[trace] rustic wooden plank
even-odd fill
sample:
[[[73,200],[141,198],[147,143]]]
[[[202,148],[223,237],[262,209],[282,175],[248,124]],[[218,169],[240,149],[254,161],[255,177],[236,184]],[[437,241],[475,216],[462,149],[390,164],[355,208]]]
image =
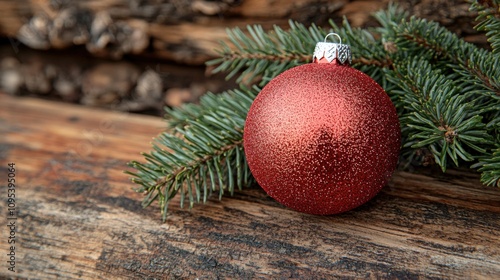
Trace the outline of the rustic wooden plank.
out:
[[[189,64],[202,64],[215,55],[214,48],[222,40],[227,40],[225,29],[229,27],[243,27],[248,24],[262,24],[266,30],[273,25],[288,26],[287,22],[290,18],[308,25],[313,23],[320,26],[328,26],[328,18],[340,22],[345,15],[353,26],[372,26],[377,24],[371,14],[387,5],[391,1],[355,0],[300,0],[296,1],[278,0],[198,1],[176,0],[148,1],[111,0],[73,1],[35,0],[0,1],[0,36],[17,38],[29,46],[37,49],[66,48],[76,45],[86,45],[90,53],[97,56],[120,58],[125,54],[166,59]],[[484,46],[486,42],[485,37],[472,29],[471,21],[477,16],[468,10],[470,4],[465,0],[442,1],[434,0],[416,0],[414,1],[397,1],[401,7],[413,15],[437,21],[459,35]],[[91,25],[101,26],[92,32]]]
[[[158,118],[110,112],[27,98],[16,98],[0,94],[0,152],[1,196],[5,197],[6,162],[16,162],[18,226],[16,249],[16,275],[5,269],[7,230],[1,230],[3,268],[0,272],[1,277],[84,279],[136,279],[153,278],[212,279],[216,278],[249,279],[277,278],[326,279],[341,277],[348,279],[363,278],[389,278],[494,279],[500,275],[500,241],[498,235],[500,228],[500,190],[479,185],[477,174],[454,170],[445,175],[426,170],[411,173],[397,172],[387,187],[372,201],[350,212],[334,216],[314,216],[300,213],[284,208],[270,198],[258,187],[249,188],[219,202],[216,198],[189,211],[178,207],[176,201],[172,204],[167,223],[162,223],[157,208],[142,209],[140,205],[141,195],[134,192],[123,170],[127,161],[141,158],[138,151],[148,151],[150,139],[162,129],[164,123]],[[3,198],[0,210],[5,220],[6,206]]]
[[[216,55],[213,47],[218,47],[220,41],[227,41],[226,28],[259,23],[267,29],[275,25],[288,26],[288,20],[293,19],[306,23],[326,24],[326,18],[346,4],[345,0],[330,2],[326,0],[277,1],[273,0],[211,1],[187,1],[181,0],[167,1],[139,1],[133,2],[125,0],[81,1],[19,0],[21,1],[0,1],[0,35],[16,38],[28,46],[38,49],[60,49],[78,45],[85,45],[88,51],[94,55],[102,57],[120,58],[125,54],[129,54],[166,59],[182,63],[199,65]],[[97,30],[91,26],[101,26]]]

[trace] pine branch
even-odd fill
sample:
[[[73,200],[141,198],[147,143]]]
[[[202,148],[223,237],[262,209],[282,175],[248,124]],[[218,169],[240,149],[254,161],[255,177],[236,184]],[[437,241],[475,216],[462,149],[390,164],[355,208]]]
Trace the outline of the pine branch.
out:
[[[403,21],[397,28],[396,32],[397,36],[396,41],[399,49],[404,50],[412,50],[408,54],[414,57],[422,57],[432,61],[438,62],[444,59],[447,66],[457,70],[462,76],[466,75],[468,81],[472,77],[481,84],[475,87],[483,87],[492,93],[491,95],[500,96],[500,69],[496,66],[500,60],[499,56],[478,48],[474,45],[464,41],[437,23],[412,17],[409,21]]]
[[[146,195],[143,201],[143,207],[149,206],[154,200],[158,200],[164,221],[166,218],[169,202],[179,193],[181,206],[188,201],[190,209],[195,203],[206,202],[208,196],[213,192],[218,191],[220,199],[227,190],[231,195],[236,187],[240,189],[248,184],[252,179],[244,154],[242,144],[242,130],[247,113],[254,96],[252,91],[235,90],[218,95],[204,95],[204,101],[205,107],[196,113],[190,110],[176,111],[175,122],[175,134],[164,132],[153,141],[153,151],[143,154],[148,163],[131,162],[129,165],[137,170],[137,172],[126,172],[133,176],[133,182],[142,186],[137,191]]]
[[[475,30],[481,31],[485,31],[491,46],[493,53],[500,54],[500,0],[487,0],[477,1],[472,1],[470,10],[478,13],[476,20],[480,23],[475,26]]]
[[[199,104],[189,103],[182,104],[181,106],[172,108],[168,107],[165,107],[165,118],[167,121],[167,131],[170,130],[187,125],[188,121],[199,118],[206,114],[219,110],[222,103],[235,102],[231,104],[236,105],[238,110],[244,111],[248,111],[249,107],[248,104],[251,104],[256,95],[260,92],[260,88],[255,86],[251,88],[241,87],[241,90],[230,91],[216,94],[208,92],[200,98]]]
[[[482,121],[482,117],[475,114],[475,110],[466,100],[466,95],[460,93],[453,80],[442,74],[440,70],[433,69],[430,63],[424,59],[410,61],[406,60],[396,63],[394,75],[388,77],[390,81],[397,85],[399,89],[393,89],[392,93],[398,95],[405,107],[405,111],[401,116],[401,121],[403,128],[403,136],[406,140],[404,146],[418,149],[425,147],[429,149],[433,155],[435,160],[445,173],[447,166],[447,159],[450,158],[456,166],[459,166],[459,159],[466,161],[471,161],[478,157],[468,151],[473,150],[483,156],[488,151],[483,147],[492,145],[492,138],[488,133],[486,126]]]
[[[252,81],[259,77],[261,81],[261,86],[278,74],[288,69],[298,65],[310,62],[312,57],[310,49],[315,47],[315,43],[323,39],[326,34],[323,30],[314,25],[308,29],[303,25],[290,21],[290,30],[286,31],[275,25],[273,32],[266,32],[260,25],[248,26],[247,30],[250,35],[245,34],[241,29],[237,28],[227,30],[228,36],[235,49],[224,43],[222,45],[219,58],[208,62],[207,65],[219,65],[214,69],[214,73],[223,72],[229,72],[227,79],[239,74],[236,82],[241,83],[244,81]]]
[[[500,147],[498,147],[495,149],[490,157],[484,157],[480,159],[478,163],[471,167],[476,168],[481,172],[481,180],[484,184],[499,187],[500,189]]]
[[[492,140],[498,133],[498,129],[494,126],[500,122],[499,100],[500,92],[500,69],[495,66],[500,64],[500,57],[467,43],[436,23],[412,17],[408,20],[402,18],[398,25],[388,17],[384,17],[379,14],[377,17],[386,28],[383,33],[386,40],[394,41],[398,52],[391,54],[392,60],[406,61],[425,60],[434,65],[432,68],[444,70],[441,84],[452,83],[456,89],[451,91],[440,89],[453,95],[447,96],[458,102],[459,98],[462,105],[467,101],[470,114],[475,116],[476,124],[484,123],[481,134],[487,135],[488,141],[482,143],[476,138],[461,139],[476,152],[465,154],[460,149],[456,150],[437,136],[432,137],[430,133],[418,133],[407,139],[407,147],[417,148],[412,153],[405,152],[410,158],[421,152],[420,148],[426,147],[415,143],[415,137],[428,137],[424,143],[432,143],[439,138],[441,143],[438,147],[431,145],[426,146],[435,157],[435,161],[445,170],[446,166],[446,153],[458,166],[458,158],[465,160],[479,159],[483,154],[491,152]],[[398,108],[405,105],[404,99],[411,95],[411,91],[418,95],[425,88],[417,87],[403,90],[407,95],[401,95],[401,89],[392,89],[390,85],[385,87],[388,92],[399,93],[400,100],[392,98]],[[414,118],[403,118],[409,127],[402,132],[416,133],[411,127],[418,127],[418,120]],[[454,129],[448,125],[441,125],[441,130],[449,135],[454,135]],[[417,108],[408,108],[399,111],[401,116],[405,116],[409,112],[415,114]],[[446,106],[443,102],[438,102],[433,105],[443,113]],[[396,75],[396,79],[391,80],[395,85],[405,79],[400,75]],[[385,71],[389,78],[398,72],[398,66],[394,66],[396,72]],[[423,79],[429,84],[434,83],[431,75]],[[422,70],[416,66],[415,70],[407,71],[414,75]],[[454,114],[463,114],[462,108],[454,108]],[[431,114],[424,114],[423,118],[430,120]]]

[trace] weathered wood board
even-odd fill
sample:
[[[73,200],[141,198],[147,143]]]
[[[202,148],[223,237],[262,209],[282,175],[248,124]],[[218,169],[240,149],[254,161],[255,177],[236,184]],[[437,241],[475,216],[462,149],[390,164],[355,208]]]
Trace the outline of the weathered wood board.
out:
[[[482,186],[475,174],[455,170],[445,175],[424,170],[412,173],[397,172],[387,187],[372,201],[350,212],[334,216],[313,216],[286,209],[271,199],[259,187],[252,187],[220,201],[214,198],[190,211],[172,204],[167,222],[162,224],[158,208],[140,208],[141,195],[132,190],[133,186],[123,172],[127,161],[141,158],[139,152],[149,150],[150,140],[165,126],[159,118],[111,112],[28,98],[15,98],[0,93],[0,208],[3,224],[7,221],[7,163],[14,162],[16,169],[16,253],[15,273],[8,270],[8,227],[3,226],[0,232],[1,263],[0,278],[65,279],[282,279],[382,278],[397,279],[498,279],[500,272],[500,190]]]
[[[344,16],[355,26],[373,26],[377,24],[371,14],[384,7],[390,2],[396,2],[409,14],[437,21],[469,41],[484,44],[487,39],[472,28],[476,15],[469,10],[470,5],[467,0],[415,0],[411,1],[367,0],[229,0],[219,1],[157,0],[153,1],[103,0],[81,1],[53,0],[0,0],[0,35],[18,39],[25,44],[36,49],[65,48],[77,45],[86,47],[88,51],[94,55],[115,58],[119,58],[126,54],[170,60],[185,64],[203,64],[206,60],[215,57],[221,40],[227,41],[225,28],[240,27],[244,29],[246,25],[260,24],[266,29],[271,29],[273,25],[288,27],[288,19],[298,21],[308,26],[312,23],[329,28],[328,19],[341,23]]]

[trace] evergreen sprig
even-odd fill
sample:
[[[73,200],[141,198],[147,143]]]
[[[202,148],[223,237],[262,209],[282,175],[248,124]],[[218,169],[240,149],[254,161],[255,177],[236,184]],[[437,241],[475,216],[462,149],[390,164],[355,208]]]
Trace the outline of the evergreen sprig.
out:
[[[406,60],[395,65],[395,76],[389,76],[391,82],[398,85],[398,89],[392,90],[392,94],[397,94],[404,104],[405,110],[400,117],[403,129],[403,136],[406,140],[404,146],[416,149],[426,147],[434,156],[435,162],[439,164],[444,172],[448,166],[447,159],[451,158],[455,165],[459,167],[459,160],[472,161],[476,158],[468,150],[472,149],[481,154],[486,154],[487,150],[482,147],[492,145],[492,137],[488,133],[480,115],[476,115],[476,111],[466,100],[466,95],[461,93],[452,79],[442,74],[440,70],[434,69],[428,61],[424,59],[410,61]]]
[[[469,114],[476,125],[470,126],[466,124],[467,131],[457,130],[458,126],[441,125],[440,151],[433,143],[427,147],[433,155],[436,161],[445,172],[447,166],[446,153],[450,156],[454,163],[458,165],[457,156],[466,161],[479,160],[479,164],[473,167],[482,166],[485,155],[491,155],[495,147],[493,139],[498,136],[498,124],[500,120],[500,70],[497,66],[500,62],[500,56],[485,50],[464,41],[448,30],[436,23],[413,17],[408,20],[404,20],[396,25],[392,25],[395,29],[391,34],[394,41],[399,51],[394,56],[395,61],[425,61],[435,69],[440,69],[446,72],[439,83],[439,87],[431,90],[441,89],[440,95],[453,99],[452,111],[445,110],[446,102],[435,103],[432,108],[439,108],[441,118],[444,113],[450,113],[466,118],[463,108],[468,108]],[[428,137],[426,144],[434,139],[430,133],[419,133],[411,136],[405,147],[418,148],[422,146],[411,142],[417,137]],[[428,75],[421,87],[416,87],[413,93],[418,94],[436,79],[437,75]],[[393,73],[388,73],[394,84],[406,80],[404,76],[398,73],[398,66]],[[406,118],[402,118],[403,124],[403,132],[413,133],[411,128],[418,119],[414,118],[405,124]],[[411,102],[412,95],[408,90],[406,95],[398,94],[402,103]],[[414,77],[426,67],[422,68],[415,66],[408,74]],[[456,144],[460,142],[473,149],[473,153],[468,152]],[[408,111],[414,115],[419,114],[415,107]],[[492,180],[483,180],[484,184],[495,185]],[[450,85],[450,90],[442,90],[444,85]],[[458,141],[450,142],[449,134],[454,135],[453,139]],[[431,120],[431,114],[423,119]],[[389,92],[399,93],[397,89]],[[472,129],[481,126],[480,130]],[[415,156],[410,152],[410,158]],[[404,110],[400,115],[405,116]],[[430,68],[424,71],[432,71]]]
[[[200,105],[187,105],[175,110],[174,115],[171,111],[170,129],[160,134],[153,142],[153,151],[143,154],[147,162],[143,163],[135,161],[128,164],[138,172],[125,171],[133,176],[132,181],[141,186],[137,191],[146,194],[142,203],[145,208],[153,202],[158,199],[163,219],[165,221],[169,202],[179,193],[181,208],[187,200],[191,209],[195,203],[206,202],[208,196],[213,192],[218,192],[220,199],[226,191],[232,194],[236,188],[240,189],[250,183],[252,178],[248,168],[242,146],[242,138],[244,122],[249,108],[258,90],[257,88],[250,90],[246,89],[229,91],[218,95],[212,94],[203,95]]]
[[[421,57],[444,64],[443,66],[459,72],[463,76],[467,77],[466,82],[470,81],[471,77],[475,80],[474,83],[479,83],[483,85],[486,90],[494,95],[500,95],[500,69],[496,66],[500,59],[498,55],[491,53],[472,44],[464,41],[448,30],[436,23],[413,17],[408,21],[404,21],[396,27],[396,42],[399,48],[412,57]]]
[[[500,165],[500,147],[493,151],[492,156],[488,157],[481,158],[478,163],[473,166],[473,167],[478,169],[481,173],[481,180],[484,184],[493,186],[500,187],[500,171],[499,173]]]
[[[315,44],[323,39],[331,31],[338,33],[353,51],[353,66],[370,75],[382,85],[396,106],[401,121],[403,141],[402,163],[430,163],[431,159],[445,171],[450,164],[457,166],[466,164],[480,171],[483,184],[500,186],[500,70],[498,1],[484,1],[474,1],[471,8],[479,12],[479,29],[486,31],[494,51],[488,51],[466,42],[437,23],[409,16],[392,5],[374,15],[381,27],[370,29],[352,28],[345,18],[341,27],[330,21],[330,28],[324,29],[314,25],[308,27],[292,21],[288,30],[276,27],[268,32],[258,25],[249,26],[245,32],[239,28],[228,30],[230,44],[222,43],[219,52],[220,57],[207,63],[216,66],[215,72],[228,72],[228,78],[236,77],[242,88],[220,94],[208,93],[202,97],[199,104],[189,104],[166,110],[167,130],[154,140],[152,152],[144,153],[145,163],[133,162],[129,164],[138,171],[130,173],[133,181],[141,186],[137,191],[145,193],[143,205],[147,206],[158,199],[164,220],[169,202],[179,193],[181,206],[187,202],[191,208],[195,203],[204,202],[212,192],[217,192],[219,197],[247,185],[253,180],[245,159],[242,142],[245,118],[253,100],[260,90],[256,85],[263,86],[274,77],[291,67],[310,62]]]
[[[322,29],[314,25],[308,28],[301,24],[290,21],[290,30],[285,31],[281,27],[275,26],[272,32],[266,32],[260,25],[247,26],[248,35],[239,28],[228,29],[227,33],[232,46],[223,42],[221,43],[220,58],[209,61],[206,65],[218,65],[213,71],[214,73],[223,72],[229,72],[226,78],[230,79],[234,76],[239,75],[235,82],[241,83],[245,81],[250,83],[257,78],[261,81],[260,85],[262,86],[278,74],[288,69],[311,61],[312,57],[311,50],[317,42],[322,40],[326,34]]]
[[[500,0],[483,0],[481,1],[471,1],[471,10],[478,13],[476,20],[480,23],[475,26],[476,30],[485,31],[492,48],[493,53],[500,53]]]

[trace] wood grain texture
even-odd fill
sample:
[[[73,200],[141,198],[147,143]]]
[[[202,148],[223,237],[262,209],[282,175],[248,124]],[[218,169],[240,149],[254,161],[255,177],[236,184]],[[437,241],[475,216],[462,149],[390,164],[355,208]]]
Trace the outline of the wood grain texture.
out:
[[[303,23],[307,26],[314,24],[328,28],[329,18],[340,24],[344,16],[349,20],[352,26],[379,26],[371,14],[384,7],[390,2],[396,2],[412,15],[437,21],[467,40],[486,45],[486,38],[471,27],[476,15],[468,10],[470,5],[467,0],[416,0],[412,1],[334,0],[233,0],[224,1],[152,0],[133,1],[125,0],[103,0],[81,1],[53,0],[0,0],[0,35],[18,39],[25,44],[36,49],[55,49],[68,48],[77,45],[85,46],[90,53],[96,56],[118,59],[125,55],[169,60],[184,64],[199,65],[216,56],[214,46],[218,48],[220,41],[227,41],[226,28],[239,27],[245,29],[246,25],[260,24],[267,30],[276,25],[288,28],[288,19]],[[103,27],[92,31],[91,25]]]
[[[426,170],[411,173],[397,172],[387,187],[372,201],[348,213],[334,216],[315,216],[298,213],[280,206],[257,187],[252,187],[220,201],[213,197],[206,205],[198,205],[192,211],[178,208],[178,199],[172,204],[167,222],[162,224],[158,208],[141,209],[141,195],[134,192],[123,170],[127,161],[141,158],[138,152],[150,150],[149,142],[164,126],[160,118],[110,112],[27,98],[16,98],[0,94],[0,152],[1,196],[0,213],[6,213],[5,184],[7,162],[16,162],[18,183],[17,273],[13,274],[4,267],[0,270],[0,278],[65,279],[283,279],[381,278],[398,279],[496,279],[500,273],[500,190],[481,186],[476,174],[453,170],[447,175]],[[0,234],[2,251],[0,260],[5,263],[7,229],[3,227]]]
[[[220,47],[220,41],[228,41],[225,28],[238,27],[244,28],[247,24],[260,24],[266,29],[270,29],[274,25],[288,27],[288,19],[309,23],[326,24],[328,18],[338,11],[346,4],[346,0],[329,1],[325,0],[276,1],[272,0],[206,1],[201,0],[193,1],[182,0],[140,1],[117,0],[91,1],[30,0],[10,1],[0,0],[0,35],[16,38],[28,46],[37,49],[61,49],[79,45],[85,46],[88,51],[95,56],[119,59],[126,54],[170,60],[184,64],[199,65],[216,56],[215,47]],[[340,19],[340,15],[334,14]]]

